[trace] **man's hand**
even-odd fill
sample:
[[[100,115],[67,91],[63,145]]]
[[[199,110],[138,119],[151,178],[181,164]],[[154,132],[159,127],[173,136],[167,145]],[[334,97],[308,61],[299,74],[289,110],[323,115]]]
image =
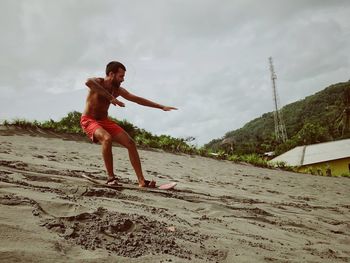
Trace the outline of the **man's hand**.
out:
[[[162,110],[165,111],[178,110],[178,109],[174,107],[164,106],[163,105]]]
[[[125,107],[125,104],[124,103],[120,101],[115,98],[114,98],[109,102],[112,104],[116,106],[117,105],[121,107]]]

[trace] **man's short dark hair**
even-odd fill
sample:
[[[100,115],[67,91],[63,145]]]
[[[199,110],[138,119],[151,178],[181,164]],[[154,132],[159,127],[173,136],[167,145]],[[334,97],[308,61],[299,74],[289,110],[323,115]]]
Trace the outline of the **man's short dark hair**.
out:
[[[107,77],[110,72],[117,73],[119,68],[124,69],[122,70],[126,71],[126,67],[121,63],[117,61],[112,61],[108,63],[106,67],[106,75]]]

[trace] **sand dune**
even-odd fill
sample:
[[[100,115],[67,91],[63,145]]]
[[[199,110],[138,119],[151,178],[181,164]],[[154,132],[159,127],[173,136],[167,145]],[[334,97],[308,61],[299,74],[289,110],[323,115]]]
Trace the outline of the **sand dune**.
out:
[[[158,184],[174,181],[178,184],[174,191],[156,193],[126,189],[119,191],[95,185],[80,176],[84,173],[96,179],[105,180],[105,174],[99,146],[76,138],[41,133],[4,129],[0,131],[0,262],[6,262],[302,262],[350,262],[350,182],[349,178],[329,178],[265,169],[195,156],[177,155],[156,151],[140,151],[146,178],[157,180]],[[126,149],[113,147],[116,173],[121,181],[127,184],[136,183],[136,178],[129,162]]]

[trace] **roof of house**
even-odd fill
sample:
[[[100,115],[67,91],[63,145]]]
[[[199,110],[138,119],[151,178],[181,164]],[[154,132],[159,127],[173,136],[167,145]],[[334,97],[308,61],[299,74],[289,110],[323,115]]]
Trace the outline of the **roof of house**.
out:
[[[300,166],[318,163],[350,157],[350,139],[345,139],[343,140],[334,141],[323,143],[315,144],[311,145],[299,146],[271,160],[271,162],[283,161],[289,165],[294,166]]]

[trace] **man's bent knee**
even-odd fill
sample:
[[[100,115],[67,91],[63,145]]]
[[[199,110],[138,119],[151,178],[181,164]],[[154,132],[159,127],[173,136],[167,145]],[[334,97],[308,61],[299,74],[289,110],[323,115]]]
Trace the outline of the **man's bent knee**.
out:
[[[104,133],[96,134],[95,135],[96,137],[101,144],[111,144],[112,142],[112,136],[107,132],[102,132]]]
[[[132,149],[136,148],[136,144],[132,138],[125,132],[124,132],[115,136],[113,139],[116,142],[129,150]]]
[[[131,138],[129,139],[128,139],[125,146],[127,147],[125,148],[132,149],[136,148],[136,143]]]
[[[111,144],[112,142],[112,136],[109,134],[104,134],[101,139],[101,143],[106,144]]]

